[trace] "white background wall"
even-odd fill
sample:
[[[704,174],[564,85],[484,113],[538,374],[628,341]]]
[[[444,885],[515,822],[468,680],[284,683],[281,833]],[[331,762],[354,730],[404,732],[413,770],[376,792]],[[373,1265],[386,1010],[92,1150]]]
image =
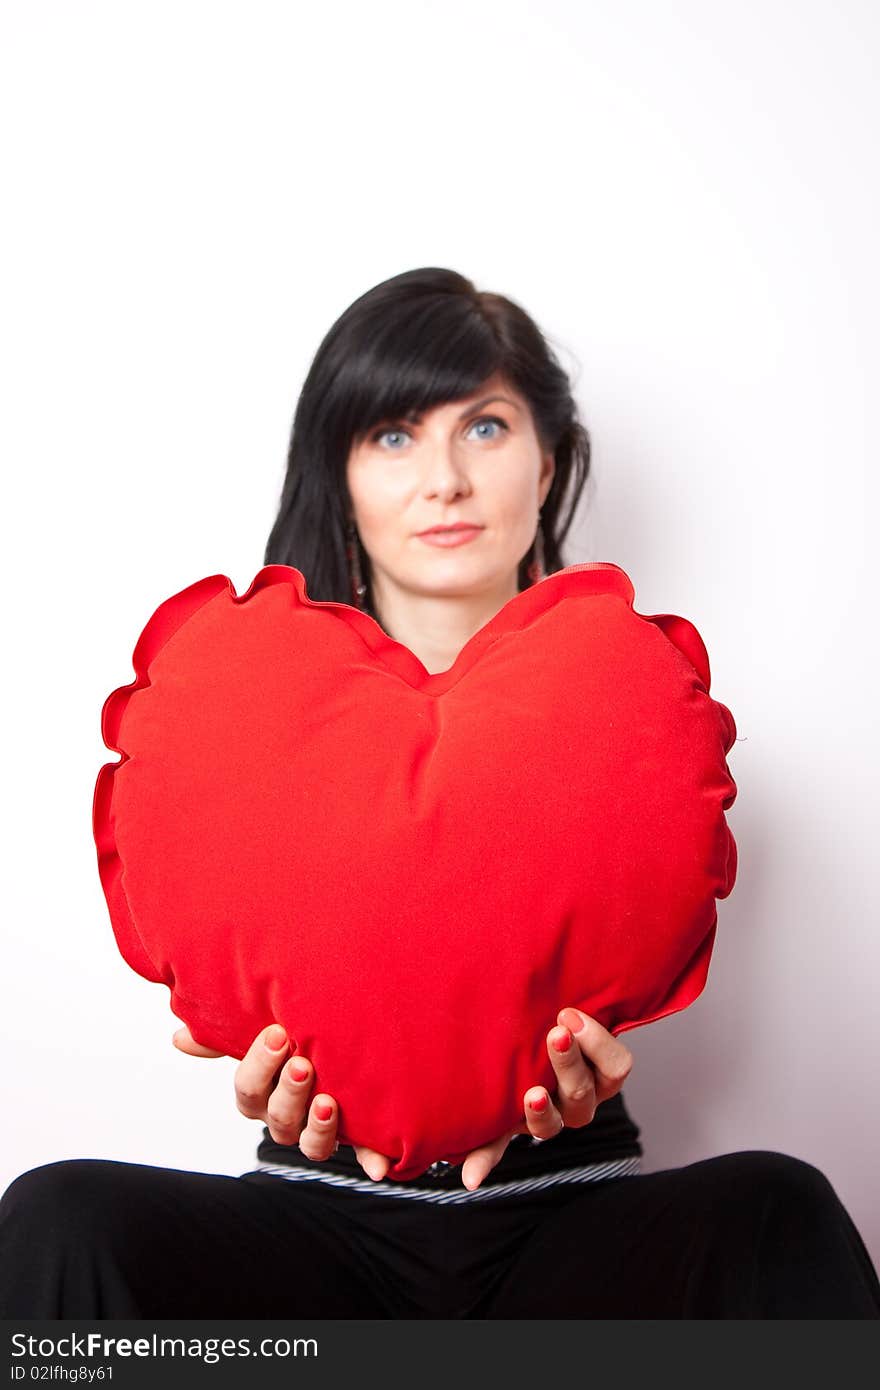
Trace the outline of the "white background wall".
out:
[[[626,1036],[637,1061],[624,1093],[642,1130],[648,1171],[738,1149],[773,1147],[824,1169],[880,1262],[876,650],[875,573],[867,547],[877,515],[878,207],[876,168],[878,9],[867,0],[625,3],[262,3],[30,4],[4,7],[0,78],[3,130],[2,494],[4,803],[3,1186],[22,1170],[68,1156],[98,1156],[235,1174],[250,1166],[260,1129],[234,1108],[231,1060],[193,1060],[174,1050],[167,990],[138,978],[117,955],[98,878],[90,817],[94,780],[107,755],[98,726],[104,696],[130,679],[133,642],[159,601],[206,573],[228,573],[240,593],[258,570],[280,490],[290,417],[311,355],[335,316],[375,282],[417,265],[447,265],[521,301],[548,333],[570,369],[594,446],[594,485],[570,559],[613,559],[634,579],[638,612],[677,611],[695,622],[710,651],[713,694],[733,710],[740,734],[729,761],[740,792],[730,817],[741,857],[737,886],[723,904],[708,988],[690,1010]]]

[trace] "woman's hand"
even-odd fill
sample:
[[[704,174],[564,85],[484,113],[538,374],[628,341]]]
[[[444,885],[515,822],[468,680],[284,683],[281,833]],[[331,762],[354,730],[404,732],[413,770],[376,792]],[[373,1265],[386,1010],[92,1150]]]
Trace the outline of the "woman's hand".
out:
[[[547,1035],[547,1049],[559,1084],[553,1100],[543,1086],[530,1087],[523,1095],[524,1121],[491,1143],[470,1151],[462,1165],[462,1184],[474,1191],[500,1160],[514,1135],[528,1133],[542,1141],[556,1136],[564,1127],[579,1128],[591,1123],[598,1105],[619,1092],[632,1068],[633,1058],[628,1048],[589,1015],[568,1006],[558,1013],[559,1022]],[[281,1025],[270,1025],[258,1035],[236,1072],[235,1085],[238,1108],[244,1115],[264,1121],[278,1144],[296,1144],[311,1161],[320,1162],[336,1151],[337,1107],[332,1097],[323,1092],[313,1098],[304,1128],[303,1117],[314,1076],[307,1058],[296,1056],[283,1065],[289,1047]],[[371,1149],[356,1144],[353,1148],[362,1167],[375,1181],[384,1177],[393,1160]],[[185,1025],[174,1035],[173,1044],[191,1055],[214,1057],[224,1055],[195,1043]],[[277,1039],[284,1038],[278,1051],[269,1048],[268,1043]],[[295,1072],[303,1072],[302,1080],[295,1080]]]
[[[475,1190],[500,1160],[512,1138],[518,1133],[529,1133],[540,1141],[554,1137],[565,1127],[579,1128],[591,1123],[599,1104],[617,1094],[631,1071],[633,1058],[628,1048],[590,1016],[575,1008],[567,1007],[558,1012],[558,1024],[547,1034],[547,1049],[558,1080],[556,1103],[543,1086],[530,1087],[523,1095],[525,1121],[492,1143],[473,1150],[465,1159],[462,1169],[462,1182],[471,1190]]]
[[[281,1025],[271,1024],[261,1031],[236,1069],[234,1083],[238,1109],[245,1115],[266,1124],[273,1139],[279,1144],[299,1146],[304,1155],[312,1161],[321,1162],[336,1151],[338,1110],[333,1097],[321,1092],[308,1101],[315,1075],[308,1059],[300,1055],[287,1058],[291,1046]],[[354,1145],[355,1155],[370,1177],[383,1177],[391,1163],[390,1159],[366,1147]],[[184,1024],[174,1035],[172,1041],[179,1050],[194,1056],[216,1058],[227,1054],[204,1047],[195,1041]]]

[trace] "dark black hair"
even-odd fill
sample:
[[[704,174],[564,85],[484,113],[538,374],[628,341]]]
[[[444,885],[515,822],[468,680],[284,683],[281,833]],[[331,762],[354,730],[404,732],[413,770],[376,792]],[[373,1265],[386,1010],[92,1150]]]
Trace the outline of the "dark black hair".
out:
[[[561,549],[590,469],[590,437],[578,416],[568,377],[537,325],[519,305],[503,295],[477,290],[471,281],[450,269],[430,267],[411,270],[381,282],[354,301],[330,328],[313,358],[295,410],[279,510],[268,539],[263,563],[293,565],[304,574],[310,598],[352,603],[345,529],[351,507],[346,475],[350,446],[377,423],[426,410],[473,394],[488,377],[498,372],[528,401],[542,451],[554,453],[556,474],[541,510],[545,570],[549,575],[564,566]],[[365,588],[364,607],[374,618],[369,559],[357,538]],[[534,546],[520,562],[518,589],[527,587]]]

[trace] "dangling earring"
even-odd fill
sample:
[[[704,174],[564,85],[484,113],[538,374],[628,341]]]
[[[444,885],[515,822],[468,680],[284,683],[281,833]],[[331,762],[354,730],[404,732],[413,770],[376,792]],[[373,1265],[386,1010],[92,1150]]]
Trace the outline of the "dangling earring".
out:
[[[544,550],[544,541],[540,514],[539,510],[537,527],[533,545],[534,557],[528,568],[528,575],[532,585],[546,578]]]
[[[351,586],[352,604],[363,610],[365,606],[363,600],[366,590],[361,569],[356,528],[353,520],[348,520],[346,528],[346,549]]]

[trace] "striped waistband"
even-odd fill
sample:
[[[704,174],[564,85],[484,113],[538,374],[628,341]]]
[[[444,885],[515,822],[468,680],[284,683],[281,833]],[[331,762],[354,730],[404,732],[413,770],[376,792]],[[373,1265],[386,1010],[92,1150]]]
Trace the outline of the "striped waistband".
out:
[[[476,1190],[418,1188],[390,1180],[361,1179],[311,1168],[296,1167],[291,1165],[275,1165],[262,1161],[239,1176],[244,1177],[259,1172],[296,1182],[320,1182],[350,1191],[410,1200],[420,1200],[444,1204],[454,1204],[538,1191],[560,1184],[589,1182],[639,1174],[641,1170],[641,1156],[631,1157],[564,1169],[523,1179],[481,1184]]]

